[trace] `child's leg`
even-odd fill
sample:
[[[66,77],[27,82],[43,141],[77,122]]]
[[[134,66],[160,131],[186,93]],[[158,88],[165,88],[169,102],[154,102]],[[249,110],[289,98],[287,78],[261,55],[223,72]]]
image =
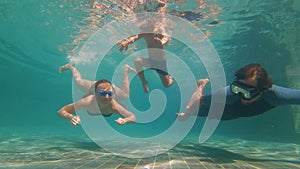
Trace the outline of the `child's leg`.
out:
[[[149,67],[149,65],[146,59],[142,58],[136,58],[134,62],[136,70],[138,73],[139,78],[141,79],[144,90],[144,92],[147,92],[145,93],[149,92],[148,83],[145,78],[144,73],[143,67]]]
[[[164,75],[160,73],[158,73],[162,83],[164,87],[169,87],[173,84],[173,80],[172,76],[168,75],[169,74]]]
[[[133,71],[131,72],[137,73],[135,69],[126,64],[125,66],[124,64],[124,70],[123,74],[124,74],[122,82],[122,90],[116,86],[114,85],[113,85],[116,95],[117,98],[121,100],[128,99],[129,97],[130,90],[129,83],[128,71]]]

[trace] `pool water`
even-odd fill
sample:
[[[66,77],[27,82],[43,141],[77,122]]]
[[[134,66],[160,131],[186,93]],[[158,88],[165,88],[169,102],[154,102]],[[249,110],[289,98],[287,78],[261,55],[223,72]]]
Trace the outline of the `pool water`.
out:
[[[131,13],[120,7],[128,2],[132,7],[135,1],[99,1],[100,6],[96,6],[93,0],[58,1],[54,0],[45,1],[21,0],[14,1],[2,0],[0,4],[1,31],[0,38],[0,97],[1,104],[0,133],[0,168],[193,168],[300,168],[300,120],[297,106],[281,106],[258,116],[220,122],[213,134],[205,143],[199,143],[199,135],[206,119],[198,117],[185,137],[174,146],[153,156],[133,158],[111,152],[97,144],[83,125],[74,127],[55,113],[63,106],[72,102],[77,97],[70,72],[58,73],[57,69],[72,59],[79,66],[90,60],[81,53],[87,42],[98,30]],[[198,1],[186,0],[184,1],[169,1],[167,12],[182,19],[204,33],[216,51],[223,67],[227,85],[231,82],[236,70],[249,63],[260,63],[267,69],[275,84],[300,89],[299,57],[300,53],[300,4],[298,0],[272,1],[259,1],[255,0],[239,1],[219,0]],[[177,121],[175,113],[181,110],[181,93],[179,79],[169,88],[163,88],[159,79],[154,71],[146,71],[146,76],[149,82],[150,94],[145,94],[138,78],[134,73],[130,73],[130,101],[135,111],[142,113],[151,108],[152,102],[156,111],[161,104],[151,100],[151,94],[164,94],[167,102],[160,117],[148,123],[140,123],[118,126],[113,122],[118,116],[114,115],[106,119],[113,129],[130,137],[147,138],[161,134]],[[110,48],[96,73],[96,78],[113,78],[115,74],[125,63],[134,66],[132,58],[146,48],[144,41],[137,41],[128,52],[119,52],[116,44]],[[176,54],[188,67],[195,79],[203,78],[208,76],[204,65],[189,46],[178,39],[173,39],[166,49],[171,54]],[[177,60],[168,61],[168,68],[175,73],[183,70],[176,67]],[[107,143],[117,147],[122,144],[122,140],[113,140]],[[145,154],[157,151],[160,147],[149,146]],[[105,134],[97,129],[99,138],[105,140]],[[120,87],[121,81],[117,78],[116,82]],[[136,150],[132,150],[129,154],[134,154]],[[177,77],[184,79],[184,75]],[[133,146],[139,144],[134,141]],[[209,86],[206,92],[210,91]]]

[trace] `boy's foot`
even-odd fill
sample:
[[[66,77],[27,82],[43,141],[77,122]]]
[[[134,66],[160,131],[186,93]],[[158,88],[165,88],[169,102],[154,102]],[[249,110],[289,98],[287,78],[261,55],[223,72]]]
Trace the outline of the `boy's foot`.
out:
[[[126,72],[130,71],[136,73],[138,72],[133,68],[131,67],[127,64],[125,64],[124,67],[124,72]]]
[[[206,85],[209,81],[209,79],[207,78],[203,78],[205,79],[200,79],[197,81],[199,86],[204,85]]]
[[[144,92],[147,93],[149,92],[148,83],[146,82],[142,82],[143,88],[144,88]]]
[[[168,88],[169,87],[173,84],[173,80],[172,76],[168,75],[161,75],[160,73],[160,78],[162,83],[164,87]]]
[[[172,76],[168,75],[166,77],[167,83],[167,87],[169,87],[173,84],[173,80]]]

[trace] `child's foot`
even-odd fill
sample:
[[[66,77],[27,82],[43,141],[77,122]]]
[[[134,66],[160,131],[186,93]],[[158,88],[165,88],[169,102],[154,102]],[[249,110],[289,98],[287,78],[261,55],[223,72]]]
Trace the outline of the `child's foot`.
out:
[[[197,81],[199,85],[199,86],[204,85],[206,85],[209,81],[209,79],[207,78],[203,78],[205,79],[200,79]]]
[[[60,74],[64,71],[70,69],[71,69],[72,65],[69,63],[65,65],[60,67],[58,70]]]
[[[169,87],[173,84],[173,80],[172,76],[168,75],[160,75],[161,81],[164,87],[168,88]]]
[[[126,72],[130,71],[136,73],[138,72],[133,68],[131,67],[127,64],[125,64],[124,67],[124,72]]]
[[[147,93],[149,92],[148,83],[146,82],[142,82],[143,88],[144,88],[144,92]]]
[[[172,76],[168,75],[167,76],[166,78],[167,82],[167,87],[169,87],[173,84],[173,80]]]

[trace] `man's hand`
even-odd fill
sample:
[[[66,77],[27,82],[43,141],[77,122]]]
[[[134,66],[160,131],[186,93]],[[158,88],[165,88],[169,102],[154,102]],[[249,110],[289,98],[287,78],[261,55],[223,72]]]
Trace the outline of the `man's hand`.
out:
[[[123,41],[119,43],[118,49],[119,51],[123,51],[124,48],[126,52],[127,48],[128,50],[128,44],[129,44],[128,40],[124,39],[126,40],[123,40]]]
[[[116,120],[114,121],[120,125],[122,125],[126,123],[127,121],[127,120],[123,118],[119,118]]]
[[[80,124],[80,117],[78,116],[73,116],[71,120],[70,121],[71,125],[75,126]]]

